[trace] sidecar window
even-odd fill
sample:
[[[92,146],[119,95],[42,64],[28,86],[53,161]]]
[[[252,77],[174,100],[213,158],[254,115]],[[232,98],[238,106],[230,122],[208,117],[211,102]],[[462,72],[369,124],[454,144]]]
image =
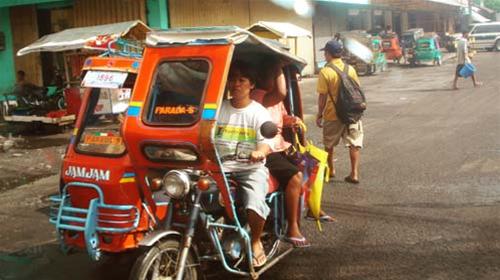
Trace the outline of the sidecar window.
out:
[[[85,116],[77,142],[76,151],[82,153],[96,155],[121,156],[125,152],[126,148],[121,133],[121,127],[125,113],[130,102],[131,92],[135,82],[136,74],[129,73],[122,87],[116,88],[92,88],[86,109]]]
[[[159,64],[155,75],[154,82],[149,94],[149,100],[147,108],[145,122],[154,125],[189,125],[194,123],[199,119],[201,108],[201,102],[205,89],[207,81],[209,69],[209,63],[205,60],[197,59],[199,60],[171,61],[165,61]]]

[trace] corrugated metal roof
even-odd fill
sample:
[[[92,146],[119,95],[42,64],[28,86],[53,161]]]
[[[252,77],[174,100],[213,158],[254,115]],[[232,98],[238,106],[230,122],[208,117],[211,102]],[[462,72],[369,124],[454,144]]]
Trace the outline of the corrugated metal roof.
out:
[[[318,0],[316,1],[325,2],[333,2],[349,4],[367,5],[371,4],[371,0]]]
[[[426,1],[441,3],[441,4],[445,4],[454,6],[463,7],[467,7],[468,5],[467,0],[428,0]]]
[[[114,35],[118,37],[126,36],[131,30],[138,30],[145,38],[147,32],[152,30],[142,22],[143,21],[132,21],[110,24],[86,27],[68,29],[55,33],[44,36],[33,43],[23,48],[16,53],[20,56],[34,52],[41,52],[45,51],[52,52],[64,51],[78,49],[82,49],[88,41],[96,39],[97,36],[106,35]]]
[[[166,47],[180,45],[203,45],[226,44],[235,44],[237,53],[239,51],[244,53],[253,51],[278,55],[296,65],[299,69],[303,69],[307,63],[303,58],[294,55],[280,45],[260,37],[245,29],[235,26],[215,26],[213,27],[199,27],[187,28],[171,29],[164,31],[153,31],[149,33],[146,39],[146,45],[158,47],[162,46]]]
[[[286,22],[259,21],[259,22],[253,24],[246,29],[252,32],[255,30],[265,29],[277,35],[282,38],[299,37],[307,37],[312,38],[312,33],[309,31],[296,25]]]

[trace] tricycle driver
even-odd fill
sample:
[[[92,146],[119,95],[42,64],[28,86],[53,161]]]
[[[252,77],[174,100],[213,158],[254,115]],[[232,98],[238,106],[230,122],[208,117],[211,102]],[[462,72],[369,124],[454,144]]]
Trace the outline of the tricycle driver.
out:
[[[221,158],[223,171],[239,184],[238,193],[242,195],[242,202],[247,211],[248,223],[250,227],[253,258],[253,266],[258,267],[264,265],[267,260],[260,238],[265,222],[270,210],[265,201],[268,188],[268,181],[269,173],[264,164],[265,157],[271,152],[272,139],[266,139],[261,135],[260,128],[264,122],[271,121],[269,113],[264,107],[250,98],[250,92],[255,86],[255,77],[249,66],[242,62],[235,62],[231,67],[228,79],[228,87],[231,99],[223,101],[218,117],[215,138],[215,144]],[[249,161],[243,160],[245,154]]]

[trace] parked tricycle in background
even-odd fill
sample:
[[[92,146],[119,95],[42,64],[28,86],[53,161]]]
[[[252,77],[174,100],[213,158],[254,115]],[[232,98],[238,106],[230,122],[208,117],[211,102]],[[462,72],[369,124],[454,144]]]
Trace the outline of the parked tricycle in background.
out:
[[[401,40],[401,45],[403,53],[404,62],[409,64],[409,59],[408,54],[413,52],[413,50],[416,46],[416,43],[418,39],[424,36],[424,30],[421,28],[412,28],[414,29],[409,29],[406,31],[402,33]]]
[[[373,59],[372,63],[375,67],[374,72],[379,71],[379,72],[383,72],[387,70],[387,60],[386,55],[383,49],[382,43],[382,39],[378,36],[373,36],[372,39],[371,43],[371,47],[373,54]]]
[[[351,65],[355,68],[359,75],[363,76],[372,75],[378,71],[382,72],[387,69],[387,61],[384,53],[382,47],[382,39],[378,36],[373,36],[369,34],[364,31],[351,31],[347,32],[342,32],[341,35],[343,39],[347,38],[355,40],[366,46],[366,47],[370,49],[373,55],[371,61],[365,61],[361,58],[357,56],[354,52],[345,51],[343,58],[347,63]]]
[[[102,253],[116,254],[139,248],[139,255],[130,274],[130,279],[203,279],[205,270],[219,263],[227,272],[255,279],[294,249],[280,242],[286,233],[284,189],[269,177],[270,187],[266,200],[272,212],[267,219],[262,240],[268,262],[258,270],[253,264],[247,221],[237,195],[238,185],[222,170],[221,159],[214,143],[218,111],[224,99],[228,98],[226,87],[228,71],[232,61],[242,60],[257,66],[270,57],[283,61],[288,94],[284,102],[289,115],[302,117],[300,93],[296,78],[305,64],[304,60],[291,54],[277,45],[237,27],[207,28],[176,29],[149,33],[142,62],[115,58],[114,63],[129,72],[125,73],[102,69],[89,69],[85,75],[84,83],[94,87],[86,90],[83,109],[79,116],[73,138],[64,159],[59,195],[53,198],[55,212],[51,216],[63,245],[86,249],[92,259],[98,260]],[[288,130],[283,136],[290,142],[302,141],[303,135]],[[137,63],[141,64],[132,96],[128,95],[136,77]],[[110,85],[112,80],[116,90],[104,90],[98,85]],[[85,64],[93,65],[98,60],[90,59]],[[97,113],[107,105],[107,114]]]
[[[441,52],[438,40],[436,36],[430,36],[428,37],[423,37],[418,39],[415,47],[408,55],[408,59],[411,67],[417,65],[415,64],[420,64],[424,62],[431,62],[435,65],[442,66],[442,52]]]
[[[392,61],[399,64],[400,63],[402,58],[403,58],[403,52],[400,45],[398,37],[395,35],[391,35],[393,36],[387,36],[383,37],[382,41],[382,45],[383,51],[385,54],[387,60]]]
[[[15,124],[42,125],[46,124],[60,126],[70,125],[74,123],[81,103],[80,92],[80,84],[83,64],[87,57],[102,55],[114,50],[119,55],[120,50],[129,49],[130,43],[120,44],[121,40],[131,42],[140,46],[145,38],[146,34],[150,29],[141,20],[103,25],[68,29],[44,36],[31,44],[19,50],[17,55],[21,56],[32,53],[45,52],[55,53],[58,58],[62,61],[62,65],[57,65],[56,69],[60,69],[53,74],[56,86],[43,87],[31,86],[32,90],[26,90],[22,87],[21,95],[14,92],[9,96],[10,100],[3,102],[1,110],[5,121]]]

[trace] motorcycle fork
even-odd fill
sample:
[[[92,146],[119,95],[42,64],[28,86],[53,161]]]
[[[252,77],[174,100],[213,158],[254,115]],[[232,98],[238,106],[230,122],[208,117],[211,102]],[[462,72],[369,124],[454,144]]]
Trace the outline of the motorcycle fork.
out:
[[[190,251],[192,244],[193,238],[195,233],[196,225],[198,221],[200,210],[200,205],[201,191],[196,189],[196,193],[193,206],[190,215],[187,228],[186,229],[183,240],[181,244],[180,253],[177,262],[177,267],[176,280],[182,280],[184,273],[186,265],[186,261]]]

